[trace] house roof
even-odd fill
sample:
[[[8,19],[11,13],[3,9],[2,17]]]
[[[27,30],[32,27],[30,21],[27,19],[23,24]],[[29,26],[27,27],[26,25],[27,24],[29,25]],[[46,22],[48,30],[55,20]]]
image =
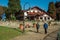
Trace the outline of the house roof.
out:
[[[40,8],[36,6],[32,8],[31,9],[32,11],[32,9],[36,8],[38,10],[42,11],[42,13],[37,12],[39,13],[30,12],[27,14],[32,15],[43,15],[44,13],[47,14],[47,12],[46,12]],[[28,10],[25,11],[27,11],[30,10],[29,8]]]
[[[42,9],[36,6],[32,8],[31,9],[37,8],[35,9],[37,9],[46,13],[48,12],[46,12]]]
[[[29,12],[28,13],[28,15],[31,16],[37,16],[35,15],[44,16],[42,15],[46,14],[51,17],[48,12],[47,12],[40,8],[36,6],[31,8],[30,8],[26,10],[21,10],[24,12],[30,11],[28,10],[33,9],[35,8],[43,12],[41,13],[37,12],[39,13]]]

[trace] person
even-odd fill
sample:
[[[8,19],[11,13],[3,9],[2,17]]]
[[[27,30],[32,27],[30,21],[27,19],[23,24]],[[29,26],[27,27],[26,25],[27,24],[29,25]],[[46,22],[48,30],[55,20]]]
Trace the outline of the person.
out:
[[[60,29],[57,33],[57,35],[56,40],[60,40]]]
[[[47,34],[48,24],[45,22],[43,26],[44,26],[45,34]]]
[[[40,26],[38,22],[37,22],[36,26],[37,32],[38,34]]]

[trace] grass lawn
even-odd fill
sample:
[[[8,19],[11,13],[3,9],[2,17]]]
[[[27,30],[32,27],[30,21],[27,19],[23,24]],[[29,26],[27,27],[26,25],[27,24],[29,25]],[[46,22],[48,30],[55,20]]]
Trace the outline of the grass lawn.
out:
[[[15,29],[6,27],[0,26],[0,40],[8,40],[17,36],[21,35],[22,33],[19,29]]]

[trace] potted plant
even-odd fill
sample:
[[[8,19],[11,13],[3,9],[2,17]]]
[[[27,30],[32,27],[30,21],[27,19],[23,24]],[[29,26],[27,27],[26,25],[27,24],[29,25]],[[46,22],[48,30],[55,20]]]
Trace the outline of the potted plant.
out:
[[[26,28],[29,28],[31,26],[28,24],[26,24]]]
[[[23,30],[23,27],[24,29],[23,24],[20,24],[19,26],[20,30],[24,31]]]
[[[49,27],[51,25],[51,21],[49,21],[48,23]]]
[[[33,27],[36,28],[36,23],[33,23]]]

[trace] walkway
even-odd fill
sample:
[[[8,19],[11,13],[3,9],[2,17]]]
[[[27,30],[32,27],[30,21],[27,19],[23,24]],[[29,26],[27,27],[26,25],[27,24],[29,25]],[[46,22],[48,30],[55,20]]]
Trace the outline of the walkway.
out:
[[[48,34],[44,34],[44,30],[42,24],[40,27],[39,33],[36,33],[36,29],[34,28],[26,28],[27,33],[23,35],[15,37],[16,38],[10,39],[13,40],[44,40],[42,39],[50,33],[59,29],[59,25],[55,25],[49,26],[48,30]]]
[[[47,39],[52,40],[57,40],[57,34],[58,30],[55,31],[47,35],[43,40],[49,40]]]

